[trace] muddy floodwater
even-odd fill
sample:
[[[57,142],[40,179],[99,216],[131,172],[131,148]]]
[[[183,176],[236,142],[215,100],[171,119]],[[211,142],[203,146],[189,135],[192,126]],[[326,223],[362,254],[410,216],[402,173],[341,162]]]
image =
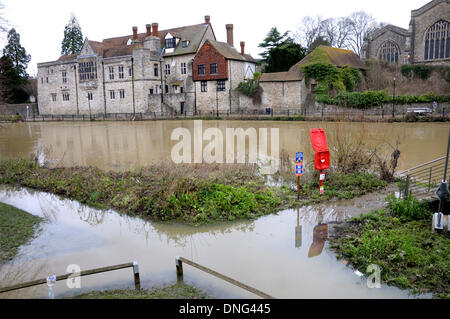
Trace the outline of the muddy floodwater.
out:
[[[377,289],[368,288],[366,279],[357,275],[329,249],[328,239],[332,232],[333,223],[383,207],[385,194],[369,195],[360,199],[333,202],[284,211],[252,221],[224,223],[196,227],[175,223],[160,223],[124,216],[112,211],[100,211],[54,195],[21,188],[14,188],[0,185],[0,201],[45,218],[38,236],[20,249],[18,256],[10,262],[0,266],[0,287],[66,273],[69,265],[78,265],[84,270],[135,261],[139,262],[142,286],[146,288],[162,286],[176,282],[175,256],[183,256],[278,298],[409,298],[408,292],[384,285]],[[68,122],[0,124],[0,157],[14,158],[37,153],[41,161],[60,166],[94,166],[107,170],[127,170],[157,162],[171,161],[171,150],[177,142],[170,139],[175,128],[185,128],[194,134],[194,121],[145,122]],[[227,121],[202,121],[203,130],[217,126],[225,134],[226,128],[279,129],[279,151],[284,150],[293,158],[296,152],[303,151],[307,162],[314,155],[308,135],[311,128],[324,128],[328,138],[328,146],[332,149],[338,139],[356,140],[358,136],[382,153],[391,154],[398,141],[400,152],[399,169],[405,169],[442,156],[446,148],[449,125],[445,123],[331,123],[309,122]],[[134,287],[131,268],[81,278],[81,289],[69,289],[64,281],[56,283],[54,290],[56,297],[68,296],[96,289]],[[256,298],[252,294],[185,264],[183,280],[219,298]],[[0,295],[0,298],[46,298],[48,291],[46,284]]]
[[[122,216],[112,211],[99,211],[57,196],[36,191],[0,186],[0,201],[46,218],[40,235],[29,244],[21,248],[18,256],[10,263],[0,266],[0,281],[2,286],[46,277],[52,274],[64,274],[69,264],[77,264],[83,270],[135,261],[139,261],[142,288],[156,287],[176,282],[175,257],[182,256],[245,283],[277,298],[409,298],[407,292],[384,284],[378,289],[368,288],[366,279],[360,277],[335,257],[328,247],[329,224],[359,214],[360,209],[369,209],[365,200],[358,204],[354,202],[338,202],[284,211],[252,221],[227,223],[197,227],[167,223],[149,223],[137,218]],[[122,270],[81,278],[81,289],[69,289],[65,281],[57,282],[54,288],[55,297],[65,297],[95,289],[134,287],[132,269]],[[185,264],[184,269],[184,280],[219,298],[256,298],[256,296]],[[49,292],[46,284],[0,295],[0,298],[46,298]]]
[[[108,170],[128,170],[156,162],[171,161],[171,150],[178,141],[171,141],[171,134],[177,128],[187,128],[194,138],[194,121],[149,121],[147,122],[52,122],[0,124],[0,157],[14,157],[25,156],[38,150],[42,158],[54,165],[73,166],[94,166]],[[304,152],[306,163],[313,158],[313,150],[310,143],[309,132],[311,128],[325,128],[330,150],[336,144],[337,138],[355,140],[361,136],[380,153],[391,154],[398,141],[401,154],[398,169],[403,170],[445,155],[449,125],[445,123],[351,123],[305,122],[235,121],[202,121],[203,132],[208,128],[217,127],[225,134],[226,128],[255,128],[257,132],[261,128],[279,128],[279,151],[285,150],[293,159],[296,152]]]

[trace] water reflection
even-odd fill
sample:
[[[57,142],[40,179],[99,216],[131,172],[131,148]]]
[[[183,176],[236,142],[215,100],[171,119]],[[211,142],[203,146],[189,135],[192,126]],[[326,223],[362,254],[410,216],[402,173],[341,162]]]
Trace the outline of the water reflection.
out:
[[[193,121],[150,121],[148,122],[65,122],[14,123],[2,125],[0,129],[0,157],[14,158],[20,156],[25,156],[39,149],[51,148],[52,154],[45,159],[54,165],[71,166],[94,166],[107,170],[128,170],[158,162],[171,160],[171,150],[176,141],[171,141],[170,137],[173,130],[180,127],[184,127],[193,132]],[[377,148],[377,152],[383,152],[383,144],[400,142],[401,155],[398,168],[402,170],[442,156],[445,151],[441,146],[446,144],[448,132],[448,123],[381,123],[287,122],[253,121],[203,121],[203,129],[217,127],[224,133],[227,128],[268,128],[279,128],[279,150],[285,150],[293,157],[297,151],[304,151],[305,163],[313,157],[309,136],[309,129],[321,126],[326,130],[330,148],[333,149],[334,139],[338,136],[348,139],[365,134],[368,143]],[[389,147],[388,154],[393,153]]]
[[[280,298],[407,298],[406,292],[385,285],[380,289],[368,289],[352,271],[337,261],[335,255],[326,248],[327,224],[346,218],[346,214],[336,209],[337,203],[322,204],[320,209],[316,206],[303,207],[297,210],[288,210],[253,221],[224,223],[196,227],[173,223],[162,223],[146,221],[135,217],[123,216],[111,210],[99,211],[57,196],[25,189],[15,189],[0,185],[0,201],[46,218],[39,236],[20,249],[20,254],[9,264],[0,266],[0,278],[9,278],[8,284],[44,278],[52,274],[65,274],[68,264],[77,264],[84,270],[129,262],[135,260],[139,261],[141,276],[141,286],[146,289],[176,282],[174,256],[182,256]],[[129,269],[99,275],[82,277],[82,290],[69,290],[63,281],[54,285],[55,297],[72,295],[94,289],[120,288],[133,287],[133,281]],[[248,293],[195,269],[185,270],[185,281],[219,298],[255,298]],[[46,297],[49,289],[44,285],[36,288],[17,291],[13,296],[19,298]],[[296,230],[295,248],[292,244],[294,226]],[[0,295],[0,299],[12,296]]]

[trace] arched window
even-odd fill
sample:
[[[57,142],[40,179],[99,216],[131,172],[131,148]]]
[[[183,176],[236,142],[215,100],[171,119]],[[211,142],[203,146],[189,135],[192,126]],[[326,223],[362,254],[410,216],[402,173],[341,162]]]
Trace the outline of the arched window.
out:
[[[396,62],[396,64],[399,62],[400,50],[397,44],[396,44],[392,41],[386,41],[380,46],[379,51],[379,60],[383,60],[386,61],[391,64]]]
[[[435,60],[439,59],[450,58],[450,24],[448,21],[440,20],[431,26],[427,31],[425,35],[424,54],[424,60]]]

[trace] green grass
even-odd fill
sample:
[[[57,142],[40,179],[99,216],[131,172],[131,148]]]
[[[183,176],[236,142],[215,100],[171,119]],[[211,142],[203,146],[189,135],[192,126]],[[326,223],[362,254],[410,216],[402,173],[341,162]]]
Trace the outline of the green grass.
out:
[[[0,122],[17,122],[21,120],[22,120],[22,116],[20,115],[0,115]]]
[[[14,184],[41,190],[73,199],[90,206],[102,209],[111,208],[129,215],[163,221],[174,220],[197,224],[220,220],[252,219],[276,212],[290,204],[289,197],[294,197],[288,190],[266,186],[263,177],[258,174],[256,166],[244,165],[185,165],[163,164],[152,166],[135,171],[121,173],[105,172],[93,167],[60,168],[50,169],[37,166],[33,161],[22,159],[0,161],[0,184]]]
[[[0,203],[0,264],[4,263],[14,258],[20,246],[26,243],[35,236],[39,224],[43,219],[8,205]]]
[[[263,175],[259,175],[257,167],[253,165],[209,165],[205,164],[191,165],[158,164],[130,172],[117,173],[104,171],[91,167],[59,168],[52,169],[40,167],[34,162],[26,159],[5,160],[0,160],[0,184],[8,184],[24,186],[64,196],[96,208],[104,209],[111,208],[129,215],[163,221],[176,220],[188,223],[200,224],[215,221],[250,220],[291,207],[329,200],[334,198],[349,199],[385,187],[387,183],[379,179],[375,174],[365,173],[342,174],[336,173],[329,174],[325,183],[325,195],[319,195],[318,173],[310,183],[302,183],[301,202],[296,201],[296,191],[285,185],[278,187],[266,185]]]
[[[450,239],[444,235],[432,232],[431,228],[432,218],[432,212],[422,203],[422,212],[411,217],[411,213],[403,211],[387,212],[385,210],[375,211],[367,215],[356,218],[338,228],[338,235],[331,240],[331,248],[337,252],[339,258],[344,258],[355,268],[364,274],[369,264],[378,264],[381,268],[381,279],[389,285],[394,285],[403,289],[412,289],[412,293],[433,293],[435,297],[450,298],[450,279],[449,275],[450,263]],[[390,207],[397,208],[408,203],[393,203]]]
[[[88,293],[72,297],[74,299],[208,299],[212,297],[192,286],[182,283],[176,283],[176,284],[163,288],[148,290],[134,290],[130,289],[120,290],[98,291]]]

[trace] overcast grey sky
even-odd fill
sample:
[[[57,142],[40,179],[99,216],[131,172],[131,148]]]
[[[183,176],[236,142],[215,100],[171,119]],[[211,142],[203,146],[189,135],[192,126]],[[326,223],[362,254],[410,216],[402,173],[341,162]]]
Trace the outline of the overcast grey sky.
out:
[[[226,41],[225,23],[234,23],[234,43],[237,48],[240,41],[246,41],[246,52],[257,58],[260,51],[258,45],[264,38],[272,26],[276,26],[280,32],[298,30],[302,16],[319,16],[324,18],[346,16],[353,12],[363,10],[371,14],[379,21],[393,24],[408,29],[411,10],[420,8],[430,0],[340,0],[282,0],[274,1],[232,0],[218,1],[190,0],[169,0],[165,1],[149,0],[144,1],[132,0],[77,0],[73,1],[57,0],[2,0],[6,8],[4,16],[21,35],[21,43],[32,57],[28,70],[31,75],[35,75],[37,68],[36,63],[56,60],[60,55],[64,26],[68,23],[71,12],[75,14],[81,26],[84,37],[99,41],[106,38],[131,34],[132,25],[138,26],[138,32],[145,32],[146,23],[159,22],[159,29],[164,29],[194,24],[203,23],[205,15],[210,15],[213,28],[218,41]],[[6,34],[1,42],[2,49],[5,44]]]

